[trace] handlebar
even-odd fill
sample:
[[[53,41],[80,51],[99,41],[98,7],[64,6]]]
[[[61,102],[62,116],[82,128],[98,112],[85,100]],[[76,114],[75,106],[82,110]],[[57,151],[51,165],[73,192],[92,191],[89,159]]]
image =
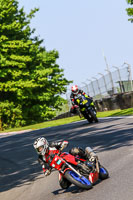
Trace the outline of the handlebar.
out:
[[[58,157],[62,152],[63,148],[64,150],[64,144],[61,148],[60,150],[59,148],[59,152],[57,153]]]

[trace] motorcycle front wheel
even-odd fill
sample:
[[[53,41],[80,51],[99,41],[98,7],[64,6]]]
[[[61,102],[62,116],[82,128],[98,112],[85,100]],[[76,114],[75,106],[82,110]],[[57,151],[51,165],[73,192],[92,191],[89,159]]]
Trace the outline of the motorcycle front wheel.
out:
[[[98,117],[97,119],[96,115],[93,110],[90,110],[90,113],[92,117],[95,122],[98,122]]]
[[[93,119],[88,117],[87,119],[89,123],[93,123]]]
[[[73,184],[79,187],[79,188],[86,189],[91,189],[92,188],[92,184],[88,179],[83,176],[80,178],[78,174],[77,175],[74,171],[70,170],[67,170],[64,175],[65,175],[65,178]]]

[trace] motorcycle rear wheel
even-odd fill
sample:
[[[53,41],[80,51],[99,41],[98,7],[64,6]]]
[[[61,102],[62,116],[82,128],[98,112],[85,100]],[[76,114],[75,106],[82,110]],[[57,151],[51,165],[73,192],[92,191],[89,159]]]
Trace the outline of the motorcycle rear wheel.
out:
[[[65,178],[73,184],[79,187],[79,188],[86,189],[87,189],[87,190],[92,188],[92,184],[88,179],[83,176],[81,179],[78,175],[78,173],[77,175],[74,171],[68,170],[67,170],[64,175],[65,175]]]
[[[104,168],[101,164],[100,167],[99,178],[102,180],[107,179],[109,177],[109,173],[106,168]]]

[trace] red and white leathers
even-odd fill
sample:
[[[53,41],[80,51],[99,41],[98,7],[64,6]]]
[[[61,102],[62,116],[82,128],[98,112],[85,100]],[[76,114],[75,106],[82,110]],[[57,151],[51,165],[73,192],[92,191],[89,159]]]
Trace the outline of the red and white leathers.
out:
[[[59,150],[63,149],[68,146],[68,141],[62,141],[60,142],[53,142],[49,144],[45,154],[39,154],[38,160],[39,162],[42,166],[43,171],[45,175],[49,175],[50,174],[52,169],[49,164],[50,158],[51,160],[51,155],[58,154],[59,152]],[[81,157],[82,158],[89,159],[90,161],[95,160],[96,155],[90,147],[86,147],[85,150],[85,151],[80,147],[74,147],[69,150],[69,153],[75,156],[77,155]]]
[[[55,154],[57,154],[62,147],[65,147],[63,148],[67,147],[68,143],[68,141],[63,141],[61,142],[54,142],[50,143],[48,148],[45,154],[46,155],[39,155],[38,160],[38,161],[42,166],[43,171],[45,175],[49,175],[50,172],[52,168],[49,166],[48,162],[50,159],[50,155]]]

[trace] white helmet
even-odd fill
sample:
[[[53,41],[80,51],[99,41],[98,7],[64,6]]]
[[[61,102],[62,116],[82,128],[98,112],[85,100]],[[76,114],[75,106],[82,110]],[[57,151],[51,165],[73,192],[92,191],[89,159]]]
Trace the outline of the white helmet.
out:
[[[49,146],[49,144],[47,140],[43,137],[40,137],[35,140],[33,145],[39,155],[45,155],[46,151]]]
[[[77,95],[79,91],[78,87],[79,86],[75,85],[71,87],[71,90],[74,95]]]

